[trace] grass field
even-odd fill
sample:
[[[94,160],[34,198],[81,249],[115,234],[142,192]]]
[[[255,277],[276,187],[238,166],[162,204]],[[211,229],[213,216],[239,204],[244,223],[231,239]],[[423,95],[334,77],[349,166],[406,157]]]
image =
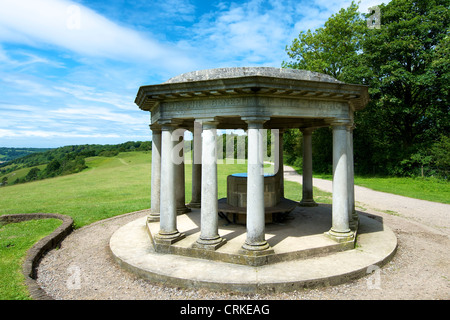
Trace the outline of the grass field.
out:
[[[21,267],[27,252],[37,241],[54,231],[62,222],[57,219],[41,219],[9,224],[0,228],[0,300],[27,300],[31,299],[24,283],[24,277],[21,272]]]
[[[114,157],[99,157],[87,158],[86,163],[89,168],[80,173],[5,187],[0,188],[0,214],[27,213],[37,212],[66,214],[74,219],[76,229],[99,220],[129,212],[150,208],[151,152],[126,152]],[[219,198],[226,197],[226,178],[229,174],[246,171],[246,164],[218,164],[218,190]],[[291,182],[286,182],[286,196],[293,200],[299,201],[301,197],[301,185]],[[186,177],[186,201],[189,202],[191,198],[191,165],[187,164],[185,173]],[[323,201],[326,201],[326,194],[317,193],[318,197],[323,197]]]
[[[403,196],[419,199],[448,204],[450,204],[450,182],[444,180],[431,177],[426,178],[418,177],[414,178],[410,177],[375,177],[355,176],[354,180],[356,185],[362,186],[373,190],[390,193]],[[323,179],[332,180],[332,175],[314,175],[314,177]]]
[[[33,167],[28,167],[30,168],[25,168],[19,169],[9,173],[2,175],[0,175],[0,180],[1,182],[3,178],[6,177],[9,185],[12,185],[15,180],[18,179],[23,179]],[[46,165],[45,163],[44,165],[35,166],[37,167],[37,168],[41,170],[45,169]]]
[[[374,190],[424,200],[443,203],[450,204],[450,182],[445,180],[432,177],[378,177],[354,176],[354,184]],[[314,174],[314,178],[332,180],[332,175],[320,174]],[[301,173],[301,168],[293,166],[293,167],[297,172]]]

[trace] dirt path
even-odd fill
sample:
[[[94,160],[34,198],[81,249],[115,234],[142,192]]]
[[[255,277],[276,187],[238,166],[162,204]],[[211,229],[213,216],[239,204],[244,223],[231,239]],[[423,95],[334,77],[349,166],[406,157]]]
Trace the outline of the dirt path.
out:
[[[398,250],[392,261],[371,275],[342,285],[284,293],[262,295],[258,294],[232,294],[193,289],[188,290],[167,286],[157,285],[138,278],[122,269],[112,260],[109,250],[109,239],[114,232],[124,224],[147,214],[147,210],[98,222],[77,230],[64,240],[60,249],[51,251],[43,259],[38,270],[38,281],[43,288],[56,299],[221,299],[229,300],[236,299],[368,299],[450,299],[450,254],[449,223],[450,205],[440,204],[373,191],[366,188],[356,187],[355,191],[359,214],[368,214],[374,216],[394,231],[398,238]],[[285,167],[285,179],[301,182],[301,177],[291,168]],[[331,191],[331,181],[314,179],[315,186],[326,191]]]

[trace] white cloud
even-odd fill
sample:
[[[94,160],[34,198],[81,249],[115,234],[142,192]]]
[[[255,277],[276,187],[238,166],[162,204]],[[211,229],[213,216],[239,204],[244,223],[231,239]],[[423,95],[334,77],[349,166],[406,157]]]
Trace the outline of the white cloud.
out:
[[[61,138],[116,138],[121,137],[117,134],[83,134],[71,132],[52,131],[44,130],[18,130],[0,129],[0,138],[18,137],[25,138],[25,137],[29,138],[33,137],[46,138],[56,137]]]
[[[342,8],[346,8],[351,4],[351,0],[317,0],[311,1],[283,0],[250,0],[242,3],[229,2],[222,2],[217,6],[217,10],[204,15],[197,24],[192,26],[193,35],[191,41],[182,42],[187,47],[191,45],[191,49],[202,48],[206,52],[205,59],[210,65],[221,66],[262,65],[279,66],[283,60],[288,58],[284,50],[286,45],[290,44],[299,35],[300,31],[314,30],[322,26],[331,15],[336,13]],[[360,12],[366,12],[367,7],[382,0],[362,0]]]
[[[145,62],[169,68],[173,68],[192,65],[192,61],[183,54],[179,52],[175,46],[160,43],[134,30],[120,26],[88,8],[79,4],[66,0],[2,0],[0,11],[0,41],[17,41],[17,42],[37,45],[42,43],[61,47],[83,55],[116,59],[127,61],[134,59],[140,62]]]
[[[125,110],[130,110],[135,111],[138,109],[134,103],[134,97],[125,95],[121,95],[113,92],[107,92],[99,91],[97,88],[83,85],[71,84],[65,84],[65,86],[55,86],[54,89],[64,92],[73,96],[81,100],[99,102]]]
[[[193,28],[194,33],[193,40],[194,46],[204,47],[213,62],[243,65],[247,64],[280,65],[284,54],[284,46],[291,41],[294,6],[292,2],[252,0],[238,5],[234,3],[229,4],[221,3],[218,11],[204,16]]]
[[[49,114],[55,116],[59,119],[81,120],[88,121],[94,121],[99,120],[109,122],[108,127],[114,127],[114,123],[118,123],[125,126],[140,125],[144,126],[148,122],[145,117],[140,117],[134,116],[128,113],[119,113],[105,107],[69,105],[68,107],[60,108],[50,111]],[[134,113],[136,114],[139,112],[138,110]]]
[[[10,86],[14,87],[17,91],[17,94],[21,95],[34,96],[41,96],[54,97],[61,96],[61,93],[53,89],[48,86],[33,80],[21,77],[17,74],[9,76],[4,74],[0,82],[4,82]]]

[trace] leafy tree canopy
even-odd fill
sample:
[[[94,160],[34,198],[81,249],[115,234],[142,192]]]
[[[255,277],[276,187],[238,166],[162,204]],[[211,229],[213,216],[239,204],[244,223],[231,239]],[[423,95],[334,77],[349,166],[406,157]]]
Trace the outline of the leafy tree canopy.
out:
[[[410,174],[419,165],[436,165],[438,160],[435,155],[442,153],[436,151],[437,142],[449,136],[450,128],[450,110],[448,98],[450,57],[449,52],[449,0],[393,0],[387,4],[380,5],[380,28],[368,28],[366,20],[369,14],[363,15],[358,12],[358,5],[354,2],[347,8],[330,17],[323,27],[314,31],[300,32],[299,36],[286,50],[291,62],[283,62],[284,67],[304,69],[328,74],[344,82],[368,85],[371,101],[367,107],[356,115],[355,144],[355,168],[359,173]],[[330,143],[329,132],[323,129],[316,132],[316,136],[320,136],[315,143]],[[316,150],[325,150],[323,145]],[[318,162],[319,168],[325,164]],[[330,158],[321,156],[323,160]]]

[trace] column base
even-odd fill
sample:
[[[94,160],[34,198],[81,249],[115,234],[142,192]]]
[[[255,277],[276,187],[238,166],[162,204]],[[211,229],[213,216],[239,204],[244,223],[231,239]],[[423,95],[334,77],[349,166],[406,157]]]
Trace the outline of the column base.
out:
[[[160,221],[160,213],[150,213],[147,218],[147,221],[150,222],[155,222]]]
[[[177,215],[185,214],[186,213],[191,212],[191,209],[186,206],[182,206],[184,207],[180,207],[176,209]]]
[[[253,256],[260,256],[265,255],[274,254],[274,251],[267,242],[268,241],[265,241],[261,242],[249,244],[246,241],[240,250],[239,251],[240,254],[248,255]]]
[[[310,199],[304,200],[302,199],[299,203],[298,205],[302,207],[314,207],[318,206],[318,202],[317,204],[314,200]]]
[[[352,215],[352,218],[350,222],[349,221],[349,226],[352,231],[356,231],[358,229],[359,225],[359,218],[358,214],[354,211]]]
[[[185,238],[185,234],[176,231],[168,233],[164,233],[160,231],[159,233],[154,236],[154,240],[156,244],[163,245],[170,245],[180,240]]]
[[[192,201],[186,205],[188,206],[186,207],[193,208],[201,208],[201,202],[192,202]]]
[[[227,241],[219,236],[216,237],[211,239],[203,239],[199,238],[192,246],[192,248],[198,249],[209,250],[213,251],[217,249],[226,243]]]
[[[348,231],[340,232],[330,229],[329,231],[324,233],[324,235],[333,240],[339,243],[348,242],[353,242],[355,238],[355,233],[349,229]]]

